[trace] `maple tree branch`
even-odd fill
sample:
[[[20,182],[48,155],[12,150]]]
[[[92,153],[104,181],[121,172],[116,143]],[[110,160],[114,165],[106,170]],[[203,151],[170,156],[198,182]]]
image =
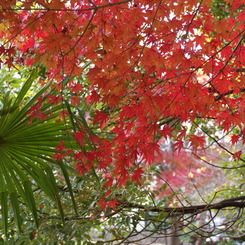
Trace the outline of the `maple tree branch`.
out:
[[[222,68],[218,71],[216,75],[209,80],[211,81],[208,81],[209,85],[220,95],[215,99],[216,101],[222,98],[224,98],[225,101],[224,95],[222,94],[220,94],[219,90],[217,90],[215,86],[211,83],[222,73],[223,73],[224,70],[228,65],[232,59],[235,53],[242,43],[242,42],[244,39],[245,35],[243,35],[240,39],[238,43],[234,49],[230,56],[225,63]],[[231,94],[229,91],[227,95],[230,94]],[[229,104],[226,101],[227,105]]]
[[[232,152],[225,147],[221,144],[220,145],[219,141],[212,136],[206,131],[200,127],[194,122],[193,123],[199,128],[200,128],[201,131],[205,134],[211,139],[221,148],[231,155],[233,156],[235,153]],[[243,162],[245,162],[245,160],[242,158],[238,159]]]
[[[231,90],[223,94],[218,95],[215,99],[215,101],[217,101],[223,98],[224,96],[233,94],[234,93],[234,89]],[[245,88],[240,88],[240,92],[243,93],[245,92]]]
[[[168,124],[177,119],[179,118],[176,117],[171,117],[167,119],[165,119],[165,118],[159,121],[163,121],[161,122],[159,122],[159,124],[160,126]]]
[[[238,73],[240,73],[245,72],[245,68],[240,68],[242,69],[235,69],[234,71]]]
[[[189,214],[193,214],[196,215],[207,211],[216,210],[218,211],[227,208],[232,208],[232,207],[241,209],[245,208],[245,196],[239,196],[241,197],[237,197],[223,200],[219,202],[212,204],[194,205],[190,206],[176,207],[171,208],[171,207],[164,208],[152,206],[143,205],[135,203],[122,201],[118,200],[121,204],[117,205],[117,210],[119,207],[119,212],[125,209],[131,208],[136,209],[158,213],[166,213],[169,215],[165,218],[176,217],[181,216]],[[68,216],[63,219],[67,220],[86,220],[90,219],[88,217],[72,216]],[[51,216],[47,215],[48,216],[42,217],[43,220],[58,219],[59,221],[60,217],[58,216]],[[113,212],[113,215],[119,213],[117,212]],[[211,222],[214,217],[208,221]],[[185,219],[189,219],[188,217]]]
[[[230,207],[241,208],[245,208],[245,196],[241,196],[239,197],[232,198],[230,199],[226,199],[214,204],[195,205],[191,206],[176,207],[170,208],[172,207],[165,208],[157,207],[153,207],[144,205],[140,205],[140,204],[122,201],[118,200],[124,208],[135,208],[142,209],[147,211],[156,212],[163,212],[171,214],[169,215],[176,214],[174,215],[196,214],[211,210],[219,210]]]
[[[142,56],[146,47],[148,39],[152,32],[154,23],[155,23],[159,9],[160,9],[160,6],[162,2],[162,0],[160,0],[158,4],[154,14],[153,19],[151,22],[148,33],[147,32],[146,37],[142,46],[141,52],[139,53],[138,57],[134,63],[134,66],[137,66],[135,67],[139,66],[139,63]]]
[[[89,28],[90,24],[91,24],[94,17],[97,11],[97,9],[95,9],[93,15],[92,15],[84,29],[84,30],[80,36],[77,40],[75,44],[73,46],[65,55],[68,55],[71,51],[75,49],[75,48],[84,36],[86,32]]]
[[[194,10],[192,18],[187,26],[186,32],[185,36],[186,35],[187,38],[189,34],[190,27],[193,23],[193,22],[197,15],[199,11],[202,4],[203,0],[201,0],[199,4],[195,10]],[[186,45],[186,40],[185,43]]]
[[[58,11],[75,12],[82,12],[94,10],[106,8],[110,7],[127,3],[134,1],[132,0],[125,0],[120,2],[107,4],[99,6],[92,4],[94,7],[83,9],[60,9],[52,8],[54,9],[48,8],[9,8],[3,9],[5,8],[0,9],[0,11]],[[89,1],[90,3],[93,1]]]
[[[92,0],[88,0],[89,4],[90,2],[97,10],[98,7]]]
[[[2,44],[5,45],[10,42],[10,41],[15,39],[18,35],[30,26],[35,22],[41,18],[41,16],[37,17],[32,21],[26,25],[26,26],[21,29],[9,39]],[[2,11],[1,8],[0,11]]]
[[[203,64],[198,67],[199,68],[200,68],[206,63],[214,57],[224,49],[227,47],[235,40],[239,37],[242,36],[239,41],[235,48],[234,49],[232,53],[224,65],[215,76],[211,78],[208,82],[203,85],[204,86],[206,86],[208,83],[218,94],[219,92],[214,86],[212,83],[213,80],[218,77],[220,73],[222,73],[225,68],[229,63],[233,56],[236,51],[241,44],[244,39],[245,36],[244,35],[245,29],[243,29],[234,39],[229,42],[224,46],[207,59]]]
[[[230,169],[228,170],[237,169],[244,168],[245,166],[245,165],[242,165],[234,167],[225,167],[216,165],[209,162],[201,157],[200,157],[196,154],[193,152],[192,153],[194,156],[207,164],[216,168],[223,169]]]

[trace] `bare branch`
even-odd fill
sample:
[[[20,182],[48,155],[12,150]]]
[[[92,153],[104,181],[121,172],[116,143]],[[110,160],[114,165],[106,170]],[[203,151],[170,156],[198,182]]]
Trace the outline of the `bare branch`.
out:
[[[219,210],[224,209],[229,207],[244,208],[245,208],[245,196],[241,196],[239,197],[224,200],[217,203],[211,204],[200,205],[188,206],[168,208],[152,207],[129,202],[119,201],[124,208],[136,208],[150,211],[155,212],[162,212],[169,213],[171,217],[173,215],[194,214],[201,213],[210,210],[214,209],[215,210]]]

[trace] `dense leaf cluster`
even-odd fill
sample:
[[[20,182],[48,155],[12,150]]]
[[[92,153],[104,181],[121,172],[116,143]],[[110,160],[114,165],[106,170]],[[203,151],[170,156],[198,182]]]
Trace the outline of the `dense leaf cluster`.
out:
[[[140,242],[148,237],[174,237],[185,234],[198,234],[205,240],[219,233],[230,234],[237,225],[237,234],[244,228],[244,216],[241,211],[243,207],[244,171],[245,116],[244,43],[244,2],[239,0],[182,0],[178,1],[142,0],[111,1],[103,0],[21,1],[1,1],[0,6],[0,24],[2,76],[0,80],[0,170],[1,228],[5,241],[17,241],[30,239],[34,242],[48,243],[48,237],[53,233],[52,242],[64,240],[88,243],[95,241],[106,243]],[[15,223],[20,230],[26,231],[23,236],[14,235]],[[216,217],[223,219],[220,225]],[[40,228],[33,228],[33,222]]]

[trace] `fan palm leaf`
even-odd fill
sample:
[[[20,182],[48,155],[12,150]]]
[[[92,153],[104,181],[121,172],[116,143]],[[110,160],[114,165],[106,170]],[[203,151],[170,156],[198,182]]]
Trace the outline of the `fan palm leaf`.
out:
[[[59,145],[61,140],[70,140],[69,132],[66,130],[68,125],[61,121],[55,122],[61,108],[58,106],[52,108],[53,115],[41,121],[33,119],[32,123],[30,123],[30,116],[26,113],[37,103],[37,99],[47,91],[49,85],[44,87],[30,99],[26,103],[24,99],[34,81],[38,76],[38,71],[34,70],[19,92],[17,97],[11,101],[6,99],[0,112],[0,199],[1,213],[4,232],[6,235],[8,232],[8,227],[9,219],[8,215],[10,207],[12,208],[17,225],[20,230],[22,221],[20,206],[23,201],[30,210],[37,226],[39,222],[33,187],[35,183],[51,200],[53,200],[59,209],[62,218],[64,218],[60,197],[54,174],[52,170],[52,164],[57,164],[62,170],[70,192],[74,207],[75,203],[69,179],[68,173],[65,166],[62,161],[56,162],[53,158],[56,146]],[[49,110],[51,106],[50,104],[45,104],[42,109]]]

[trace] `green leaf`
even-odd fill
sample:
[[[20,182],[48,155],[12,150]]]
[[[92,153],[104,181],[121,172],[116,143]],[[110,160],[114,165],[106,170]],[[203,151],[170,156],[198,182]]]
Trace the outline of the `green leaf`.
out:
[[[1,210],[2,218],[3,228],[5,236],[7,236],[8,230],[8,196],[7,192],[1,192],[0,196],[1,200]]]
[[[19,231],[21,231],[22,219],[21,215],[20,214],[19,202],[17,193],[16,192],[12,192],[11,194],[10,192],[10,199],[14,212],[16,220],[16,222],[18,226]]]
[[[21,230],[21,227],[23,219],[20,212],[22,204],[23,203],[28,207],[37,227],[39,223],[34,191],[33,184],[37,185],[37,188],[44,193],[51,199],[58,208],[62,220],[64,223],[64,213],[58,188],[52,167],[54,164],[61,169],[68,187],[74,210],[77,214],[75,199],[69,177],[68,168],[64,163],[59,163],[52,158],[56,150],[56,146],[59,145],[61,140],[71,141],[71,146],[75,145],[71,133],[66,130],[71,129],[72,125],[66,122],[62,122],[56,123],[55,121],[63,106],[53,106],[44,102],[42,106],[42,111],[48,111],[52,109],[54,114],[41,122],[34,118],[30,124],[30,117],[27,113],[34,104],[38,103],[37,99],[45,93],[49,88],[51,83],[48,84],[33,96],[29,101],[24,99],[28,91],[39,74],[37,68],[31,74],[19,92],[13,103],[7,97],[3,103],[2,114],[0,118],[0,189],[1,207],[3,228],[6,235],[8,231],[8,213],[10,210],[9,206],[11,204],[18,229]],[[68,78],[64,80],[65,83],[69,81]]]
[[[26,94],[30,88],[34,81],[38,76],[38,69],[34,69],[31,74],[27,81],[26,81],[24,85],[18,94],[18,95],[15,101],[13,106],[19,106],[23,99]]]
[[[59,161],[58,163],[62,171],[66,181],[67,185],[72,201],[73,205],[76,215],[78,214],[77,208],[73,192],[69,177],[66,167],[62,161]]]

